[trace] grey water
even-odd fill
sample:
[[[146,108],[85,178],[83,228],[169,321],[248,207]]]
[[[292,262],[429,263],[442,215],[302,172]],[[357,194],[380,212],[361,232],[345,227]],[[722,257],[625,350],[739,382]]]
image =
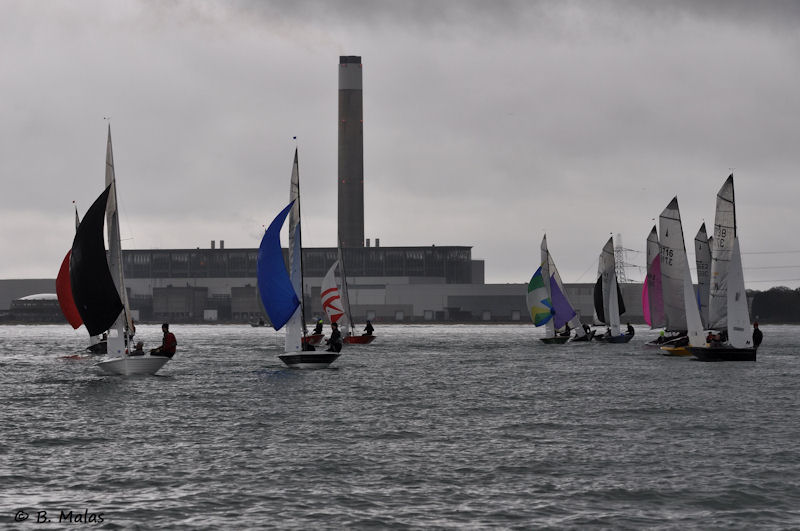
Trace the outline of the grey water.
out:
[[[331,370],[289,371],[275,356],[282,351],[282,333],[248,326],[175,326],[179,353],[154,377],[99,376],[90,361],[62,359],[85,346],[85,332],[64,326],[0,326],[0,526],[35,529],[49,519],[51,528],[63,517],[105,529],[402,529],[493,528],[735,529],[800,527],[800,358],[796,346],[797,326],[762,326],[766,336],[756,363],[703,363],[687,358],[668,358],[643,345],[656,334],[639,326],[632,343],[544,345],[532,325],[377,325],[375,342],[368,346],[347,346]],[[137,338],[154,347],[160,340],[159,326],[139,325]]]

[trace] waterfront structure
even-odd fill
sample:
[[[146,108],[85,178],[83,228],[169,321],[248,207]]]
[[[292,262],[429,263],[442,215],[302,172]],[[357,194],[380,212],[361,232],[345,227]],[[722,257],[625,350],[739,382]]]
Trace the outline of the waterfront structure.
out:
[[[338,237],[343,247],[352,248],[364,247],[364,176],[363,153],[363,114],[362,65],[360,56],[340,56],[339,69],[338,116]]]

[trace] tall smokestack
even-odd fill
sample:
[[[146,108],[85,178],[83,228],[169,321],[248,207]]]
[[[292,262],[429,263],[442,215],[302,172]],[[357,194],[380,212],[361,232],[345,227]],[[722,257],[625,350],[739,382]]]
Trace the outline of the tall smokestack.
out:
[[[364,247],[363,146],[362,64],[360,56],[340,56],[339,73],[339,114],[338,137],[338,237],[343,247]]]

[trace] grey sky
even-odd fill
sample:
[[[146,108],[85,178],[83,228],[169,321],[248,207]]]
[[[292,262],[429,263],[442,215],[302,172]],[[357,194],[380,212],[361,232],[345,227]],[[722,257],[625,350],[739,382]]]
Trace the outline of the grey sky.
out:
[[[734,167],[740,236],[747,287],[800,286],[800,244],[793,236],[799,224],[797,172],[800,167],[800,2],[777,2],[489,1],[229,2],[35,2],[0,0],[0,177],[4,186],[0,201],[0,278],[54,277],[73,237],[73,199],[82,214],[102,190],[107,116],[111,118],[125,248],[206,248],[211,240],[224,239],[226,247],[257,247],[263,228],[286,202],[294,136],[299,138],[305,245],[335,246],[338,56],[362,55],[364,92],[366,236],[385,245],[473,245],[473,257],[486,260],[487,282],[526,282],[537,266],[543,232],[565,282],[593,282],[599,253],[609,234],[621,234],[631,263],[644,266],[644,241],[660,211],[677,194],[688,245],[703,220],[712,226],[715,193]],[[638,281],[642,272],[631,268],[629,275]]]

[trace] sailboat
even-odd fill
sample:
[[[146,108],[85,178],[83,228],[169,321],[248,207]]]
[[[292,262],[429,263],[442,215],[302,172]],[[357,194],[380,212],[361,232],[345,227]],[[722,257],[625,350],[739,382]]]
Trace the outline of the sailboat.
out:
[[[302,246],[300,216],[300,199],[298,153],[295,149],[290,185],[290,202],[274,219],[267,229],[260,244],[257,265],[258,287],[262,302],[274,329],[279,330],[286,326],[284,354],[278,356],[288,367],[303,369],[315,369],[326,368],[339,357],[339,353],[326,351],[318,352],[311,346],[303,343],[303,338],[308,336],[305,321],[303,288]],[[286,268],[280,243],[280,231],[288,215],[289,221],[289,272]]]
[[[608,324],[609,333],[601,336],[594,336],[596,340],[612,343],[628,343],[634,335],[620,333],[620,315],[624,314],[625,308],[621,293],[619,289],[616,274],[616,264],[613,243],[613,238],[609,238],[602,250],[598,262],[598,279],[595,285],[593,297],[594,299],[595,321],[599,323]]]
[[[753,345],[749,334],[750,322],[745,289],[735,213],[735,202],[733,176],[731,173],[717,193],[714,234],[711,245],[711,278],[709,312],[709,329],[727,332],[727,339],[722,338],[703,345],[691,345],[690,350],[694,356],[703,361],[756,361],[756,349]]]
[[[341,296],[342,304],[346,320],[338,327],[342,332],[342,337],[345,343],[349,345],[367,345],[375,341],[376,336],[370,333],[358,335],[355,334],[356,325],[353,319],[353,312],[350,306],[350,290],[347,286],[347,274],[344,263],[344,255],[342,251],[342,244],[340,239],[338,247],[338,260],[336,261],[339,265],[339,271],[341,272],[342,284]]]
[[[545,337],[539,339],[546,344],[562,344],[570,340],[569,325],[576,330],[578,338],[587,337],[576,312],[566,296],[562,282],[548,249],[545,234],[540,247],[542,264],[533,275],[528,285],[527,301],[530,314],[535,327],[545,325]],[[556,331],[563,328],[564,332],[556,334]]]
[[[106,188],[89,208],[77,229],[70,255],[69,273],[72,295],[79,314],[90,335],[95,336],[108,331],[107,348],[107,357],[95,365],[102,373],[121,375],[140,375],[156,373],[171,358],[164,356],[153,356],[149,354],[138,356],[128,356],[129,332],[133,327],[123,276],[115,178],[110,128],[108,134],[106,164]],[[103,240],[104,217],[107,217],[109,250],[107,258]]]
[[[686,348],[689,343],[687,335],[688,328],[687,321],[687,306],[694,305],[695,313],[699,313],[690,275],[687,282],[686,276],[689,269],[681,218],[677,197],[674,197],[660,215],[659,221],[660,229],[661,266],[665,321],[665,329],[673,333],[676,337],[660,347],[666,355],[677,356],[691,356],[690,351]]]
[[[660,245],[656,226],[653,226],[646,240],[646,277],[643,284],[642,297],[643,320],[653,329],[663,328],[665,324],[661,267]],[[666,341],[663,331],[658,338],[645,344],[647,346],[660,347]]]

